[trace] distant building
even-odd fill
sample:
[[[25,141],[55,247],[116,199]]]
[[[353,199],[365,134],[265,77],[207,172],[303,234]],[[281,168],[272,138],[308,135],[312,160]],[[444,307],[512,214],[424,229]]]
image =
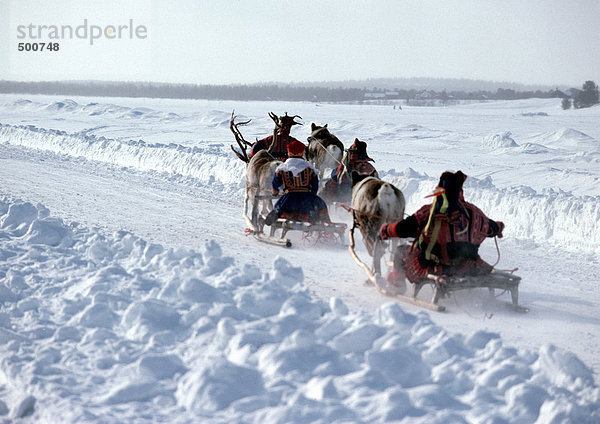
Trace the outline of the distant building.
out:
[[[420,100],[424,100],[431,99],[435,97],[434,93],[427,91],[420,91],[422,92],[418,92],[415,96],[415,99]]]
[[[364,94],[365,99],[366,98],[375,99],[385,98],[386,97],[385,93],[373,92],[368,92]]]

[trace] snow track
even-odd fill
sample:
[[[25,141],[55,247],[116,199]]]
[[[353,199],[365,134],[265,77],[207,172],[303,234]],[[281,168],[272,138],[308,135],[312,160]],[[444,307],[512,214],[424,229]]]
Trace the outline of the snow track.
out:
[[[205,143],[199,147],[187,147],[175,144],[146,143],[142,140],[134,141],[125,141],[89,135],[84,132],[68,134],[63,131],[42,129],[32,126],[15,126],[0,124],[0,143],[15,145],[103,162],[113,165],[130,167],[142,171],[154,171],[177,177],[192,178],[204,183],[218,184],[229,193],[236,191],[243,183],[245,168],[243,162],[234,160],[228,146],[224,143]],[[578,197],[566,192],[549,189],[539,193],[527,186],[499,189],[493,185],[490,178],[482,180],[470,177],[465,186],[470,200],[486,211],[494,211],[494,215],[510,221],[505,235],[542,244],[550,244],[557,248],[600,255],[600,196],[588,196]],[[404,193],[408,204],[414,206],[406,210],[414,210],[436,183],[436,179],[421,175],[409,169],[401,173],[386,174],[385,170],[381,170],[382,177],[398,186]],[[553,133],[547,136],[554,142],[558,135]],[[509,217],[519,217],[513,220]]]

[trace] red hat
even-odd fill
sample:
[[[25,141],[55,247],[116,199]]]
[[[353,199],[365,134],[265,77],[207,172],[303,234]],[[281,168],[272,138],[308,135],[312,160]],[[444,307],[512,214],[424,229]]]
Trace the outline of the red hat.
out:
[[[305,150],[305,145],[302,143],[298,141],[292,141],[287,145],[288,155],[291,156],[302,156]]]
[[[352,146],[349,147],[348,150],[350,154],[350,159],[353,161],[360,160],[375,161],[368,156],[366,151],[367,143],[359,140],[360,139],[356,138]]]

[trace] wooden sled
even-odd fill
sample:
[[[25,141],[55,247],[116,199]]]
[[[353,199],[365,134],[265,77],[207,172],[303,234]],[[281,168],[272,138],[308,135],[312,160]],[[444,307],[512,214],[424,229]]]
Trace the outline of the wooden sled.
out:
[[[265,234],[265,218],[258,213],[258,205],[261,200],[271,201],[277,198],[273,196],[255,196],[252,209],[252,217],[248,217],[245,213],[244,217],[254,237],[259,241],[284,247],[291,247],[293,242],[285,237],[289,231],[301,231],[305,233],[316,232],[322,232],[330,234],[336,234],[339,238],[342,244],[344,244],[344,235],[347,228],[347,224],[334,222],[326,223],[312,223],[288,219],[279,218],[270,226],[269,235]],[[276,230],[281,230],[279,237],[276,236]]]
[[[467,289],[480,288],[487,288],[491,299],[496,299],[495,290],[498,289],[504,292],[509,292],[511,297],[511,302],[506,305],[516,312],[529,312],[528,308],[519,305],[518,300],[518,289],[521,278],[511,273],[496,270],[492,270],[490,274],[475,276],[456,277],[446,276],[440,276],[429,274],[426,280],[421,283],[413,284],[413,292],[412,297],[416,298],[420,290],[426,285],[431,285],[433,290],[432,304],[437,304],[440,298],[448,297],[454,292]]]
[[[352,228],[349,233],[350,242],[349,251],[354,260],[365,272],[370,283],[374,285],[380,293],[400,301],[410,303],[423,308],[438,312],[445,311],[446,307],[438,304],[440,298],[449,297],[453,292],[473,288],[487,288],[491,298],[495,299],[495,289],[510,291],[512,303],[508,305],[512,310],[519,312],[528,312],[528,308],[518,305],[518,286],[521,278],[511,273],[493,270],[489,275],[462,277],[450,277],[438,276],[430,274],[427,279],[417,284],[408,283],[413,288],[410,295],[405,294],[407,288],[397,287],[390,284],[378,273],[373,272],[369,266],[360,260],[354,249],[355,245],[353,230]],[[430,301],[417,298],[418,294],[425,285],[432,285],[433,295]]]

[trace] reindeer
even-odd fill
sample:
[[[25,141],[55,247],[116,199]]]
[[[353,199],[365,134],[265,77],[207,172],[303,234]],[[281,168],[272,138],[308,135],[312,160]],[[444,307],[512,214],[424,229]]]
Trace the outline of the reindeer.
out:
[[[373,259],[371,274],[376,275],[381,273],[380,261],[384,251],[384,247],[379,237],[379,229],[383,223],[401,220],[404,214],[405,200],[403,193],[392,184],[373,177],[373,173],[365,175],[352,171],[352,194],[351,207],[353,214],[353,226],[350,231],[351,253],[355,256],[353,251],[354,245],[354,228],[359,227],[366,247],[369,254]]]
[[[319,171],[319,180],[323,182],[323,174],[327,168],[337,168],[341,162],[344,151],[344,146],[338,138],[329,132],[327,125],[321,126],[311,123],[311,134],[307,139],[308,143],[308,147],[306,151],[306,159],[314,164]]]
[[[254,229],[258,229],[258,203],[257,196],[269,196],[271,191],[271,185],[276,169],[282,162],[275,159],[270,153],[275,146],[278,133],[281,127],[279,118],[274,113],[270,112],[269,115],[275,123],[275,126],[271,143],[266,150],[261,150],[249,158],[247,149],[254,144],[245,140],[238,126],[247,125],[251,120],[235,123],[235,116],[233,110],[230,120],[230,129],[233,133],[240,150],[238,150],[231,144],[231,148],[238,158],[247,164],[246,173],[246,189],[244,201],[244,217],[249,220]],[[262,213],[265,214],[272,209],[272,202],[265,200],[262,203]],[[252,204],[251,217],[248,219],[248,202]],[[297,114],[291,118],[299,117]]]

